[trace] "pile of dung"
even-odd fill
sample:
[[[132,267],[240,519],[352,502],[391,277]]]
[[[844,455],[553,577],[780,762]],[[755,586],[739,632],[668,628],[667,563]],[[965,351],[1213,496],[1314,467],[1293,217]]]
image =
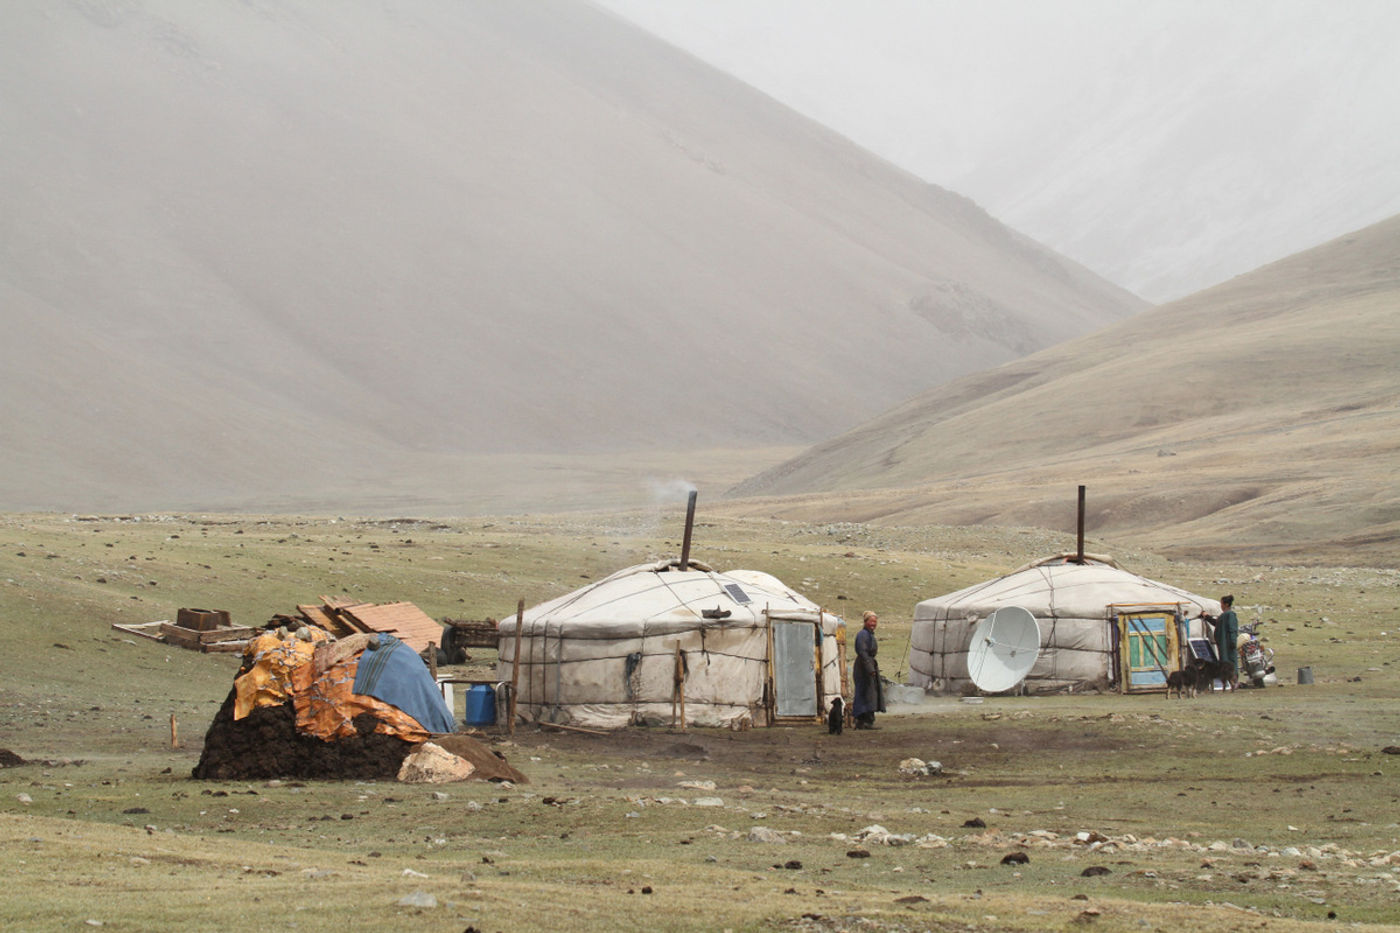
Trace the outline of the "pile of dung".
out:
[[[528,778],[521,772],[510,764],[501,753],[495,751],[483,742],[464,734],[453,734],[434,737],[431,741],[450,753],[471,762],[475,769],[473,779],[497,782],[507,781],[517,784],[528,783]]]
[[[398,737],[374,732],[377,721],[371,714],[361,714],[353,720],[357,735],[329,742],[298,732],[292,702],[256,708],[245,719],[234,721],[235,692],[231,690],[206,734],[203,752],[191,775],[196,779],[232,780],[243,779],[395,779],[405,757],[416,746]]]

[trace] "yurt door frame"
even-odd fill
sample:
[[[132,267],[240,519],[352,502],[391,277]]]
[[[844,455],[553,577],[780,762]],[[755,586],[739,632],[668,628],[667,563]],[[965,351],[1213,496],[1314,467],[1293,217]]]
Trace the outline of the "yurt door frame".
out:
[[[1119,687],[1124,693],[1157,692],[1166,691],[1167,674],[1179,666],[1180,648],[1176,608],[1159,608],[1111,606],[1115,625],[1115,635],[1118,646]]]
[[[819,719],[823,701],[820,664],[821,632],[820,619],[799,619],[771,616],[766,612],[769,643],[770,672],[772,688],[773,715],[775,719]]]

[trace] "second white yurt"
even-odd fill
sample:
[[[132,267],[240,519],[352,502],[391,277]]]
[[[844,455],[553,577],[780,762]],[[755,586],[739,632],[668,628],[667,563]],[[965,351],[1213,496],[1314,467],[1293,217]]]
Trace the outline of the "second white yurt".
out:
[[[969,673],[969,650],[976,625],[1000,608],[1016,606],[1031,612],[1039,629],[1040,651],[1032,669],[1016,689],[1032,694],[1092,689],[1140,692],[1164,690],[1168,671],[1178,668],[1189,641],[1204,636],[1201,614],[1219,614],[1219,602],[1128,572],[1106,556],[1063,554],[1033,562],[1008,574],[917,604],[912,628],[910,665],[912,685],[952,694],[976,692]]]
[[[670,561],[634,566],[524,612],[518,631],[515,615],[500,621],[498,677],[505,683],[517,678],[516,716],[529,720],[602,728],[679,724],[739,727],[823,716],[840,692],[845,624],[771,575],[756,571],[717,572],[698,561]]]

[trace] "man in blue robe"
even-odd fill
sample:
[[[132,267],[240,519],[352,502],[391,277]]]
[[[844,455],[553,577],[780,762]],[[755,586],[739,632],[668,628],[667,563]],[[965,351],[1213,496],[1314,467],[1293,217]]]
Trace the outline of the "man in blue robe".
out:
[[[875,713],[886,711],[876,656],[879,649],[874,634],[878,621],[877,615],[872,611],[865,611],[863,618],[863,627],[855,639],[856,658],[853,664],[853,678],[854,694],[852,704],[852,713],[857,729],[874,729]]]

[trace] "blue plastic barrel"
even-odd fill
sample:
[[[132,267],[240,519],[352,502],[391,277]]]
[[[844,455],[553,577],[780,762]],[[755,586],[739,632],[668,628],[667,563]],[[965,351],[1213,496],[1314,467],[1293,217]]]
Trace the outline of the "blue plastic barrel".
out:
[[[494,725],[496,721],[496,701],[494,688],[488,684],[475,684],[467,690],[465,700],[465,724],[469,726],[483,726]]]

